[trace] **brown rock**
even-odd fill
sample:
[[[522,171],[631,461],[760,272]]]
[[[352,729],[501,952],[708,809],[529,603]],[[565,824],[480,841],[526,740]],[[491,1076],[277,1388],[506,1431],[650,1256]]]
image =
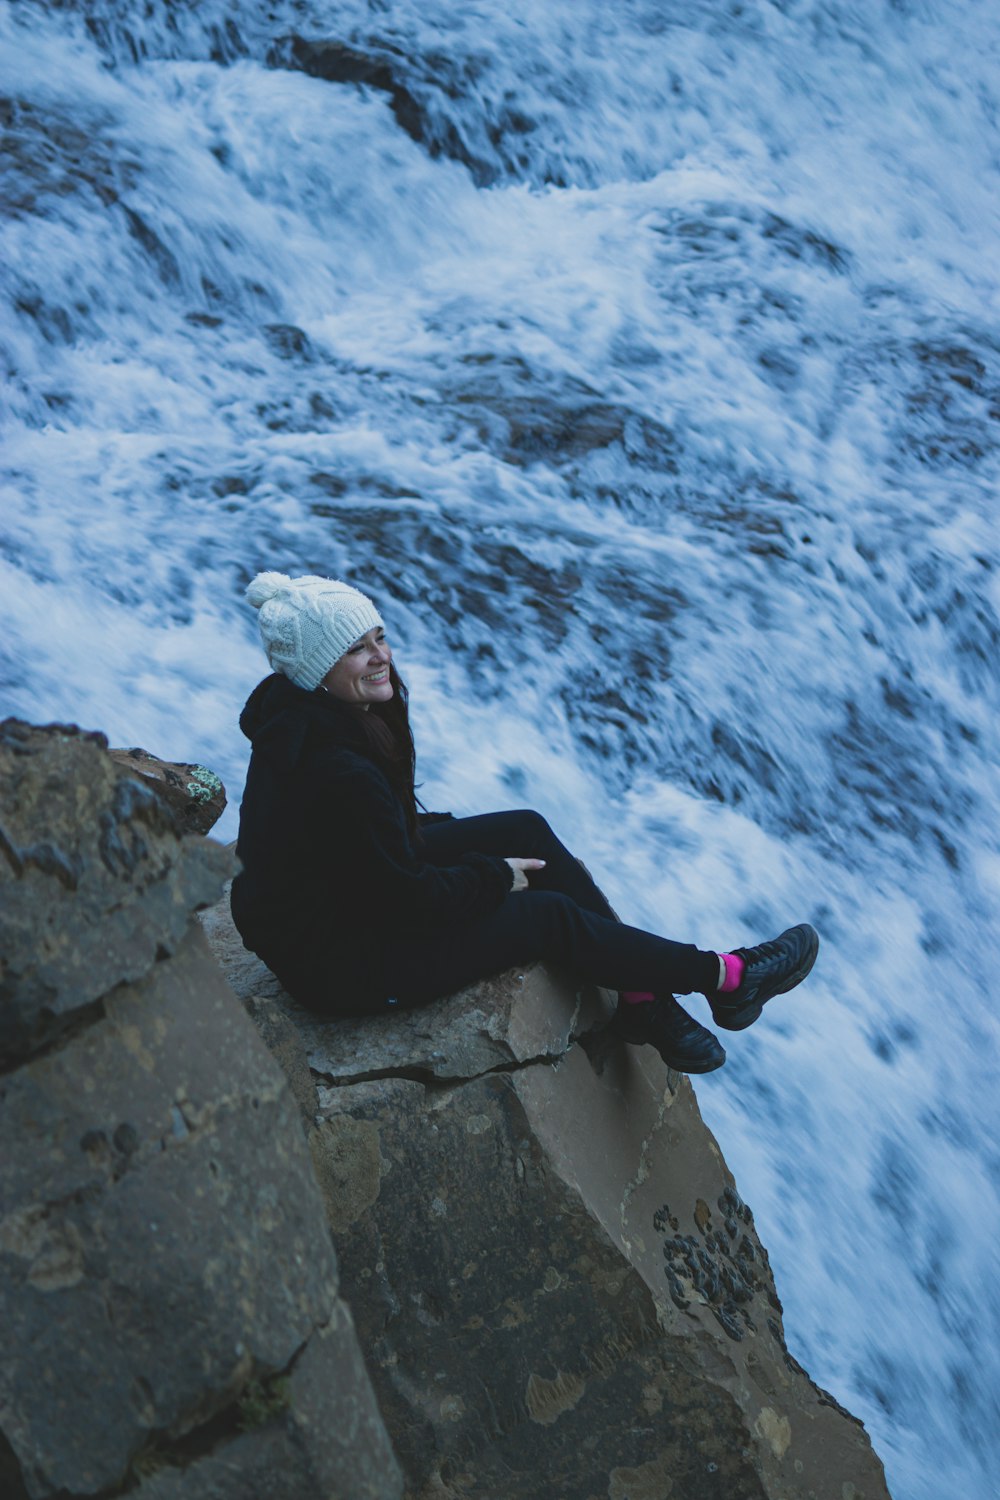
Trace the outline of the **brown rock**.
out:
[[[421,1011],[364,1021],[325,1022],[301,1013],[234,937],[223,906],[205,915],[211,940],[243,1000],[265,995],[300,1027],[320,1089],[313,1158],[338,1248],[343,1288],[371,1357],[372,1380],[405,1474],[409,1500],[598,1500],[710,1500],[887,1498],[884,1475],[862,1426],[814,1384],[786,1350],[779,1302],[764,1247],[685,1077],[667,1071],[649,1049],[621,1048],[600,1028],[610,1002],[598,994],[584,996],[540,966],[509,974]]]
[[[393,1011],[376,1019],[325,1019],[296,1004],[256,956],[246,950],[234,926],[225,897],[201,916],[208,940],[234,992],[251,1011],[279,1012],[295,1024],[316,1078],[332,1083],[344,1083],[396,1073],[424,1074],[433,1079],[466,1079],[496,1068],[543,1058],[554,1059],[564,1056],[573,1036],[607,1018],[610,1002],[595,989],[574,997],[568,1010],[544,1004],[551,982],[547,970],[538,965],[472,986],[426,1009]]]
[[[227,804],[225,789],[219,777],[207,768],[198,764],[166,762],[139,748],[109,750],[110,759],[126,774],[137,776],[154,790],[174,812],[181,832],[206,834],[220,818]]]

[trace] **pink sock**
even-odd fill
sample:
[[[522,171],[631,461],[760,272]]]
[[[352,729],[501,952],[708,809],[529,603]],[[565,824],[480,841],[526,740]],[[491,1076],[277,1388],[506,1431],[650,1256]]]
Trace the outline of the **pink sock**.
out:
[[[624,991],[619,993],[622,1002],[628,1004],[640,1004],[650,1002],[655,998],[653,994],[649,992]]]
[[[718,986],[718,991],[724,993],[736,990],[742,981],[746,965],[744,960],[739,955],[728,953],[723,953],[718,955],[725,969],[725,978]]]

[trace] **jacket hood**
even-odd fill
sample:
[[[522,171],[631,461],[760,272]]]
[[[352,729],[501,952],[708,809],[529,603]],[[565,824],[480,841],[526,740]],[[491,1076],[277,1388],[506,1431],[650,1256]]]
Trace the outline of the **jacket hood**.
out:
[[[274,673],[263,680],[252,692],[240,716],[240,728],[256,750],[265,753],[269,759],[290,767],[298,760],[310,728],[315,726],[328,737],[332,734],[352,748],[363,748],[363,737],[352,720],[352,712],[318,689],[310,691],[298,687],[282,674]]]
[[[290,688],[297,696],[302,696],[301,690],[295,689],[288,679],[276,673],[272,673],[258,684],[249,697],[240,715],[239,722],[241,730],[252,743],[267,725],[283,712],[290,700],[285,690]]]

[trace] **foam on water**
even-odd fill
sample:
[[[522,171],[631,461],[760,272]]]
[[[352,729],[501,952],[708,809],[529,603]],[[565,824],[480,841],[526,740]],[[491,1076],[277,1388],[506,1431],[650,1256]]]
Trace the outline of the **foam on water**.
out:
[[[241,591],[258,567],[347,575],[380,599],[411,685],[426,803],[461,811],[536,804],[588,862],[623,917],[711,947],[756,939],[804,917],[822,929],[823,957],[808,987],[728,1045],[727,1068],[698,1084],[699,1097],[772,1253],[795,1355],[869,1426],[898,1500],[991,1496],[999,1381],[997,1023],[981,955],[1000,906],[997,485],[999,416],[997,15],[979,0],[791,0],[463,5],[441,0],[255,5],[226,0],[136,8],[118,1],[0,6],[5,279],[1,673],[4,711],[77,721],[170,758],[207,761],[236,793],[246,763],[235,714],[264,667]],[[291,34],[341,44],[335,65],[294,49]],[[365,57],[378,86],[338,81]]]

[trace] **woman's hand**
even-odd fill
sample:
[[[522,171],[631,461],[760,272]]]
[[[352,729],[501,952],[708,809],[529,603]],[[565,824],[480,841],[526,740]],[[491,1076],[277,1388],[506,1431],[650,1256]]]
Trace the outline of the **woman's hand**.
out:
[[[545,860],[530,858],[525,859],[519,858],[507,858],[506,862],[511,868],[514,874],[514,879],[511,892],[517,892],[527,889],[529,884],[526,871],[543,869],[545,865]]]

